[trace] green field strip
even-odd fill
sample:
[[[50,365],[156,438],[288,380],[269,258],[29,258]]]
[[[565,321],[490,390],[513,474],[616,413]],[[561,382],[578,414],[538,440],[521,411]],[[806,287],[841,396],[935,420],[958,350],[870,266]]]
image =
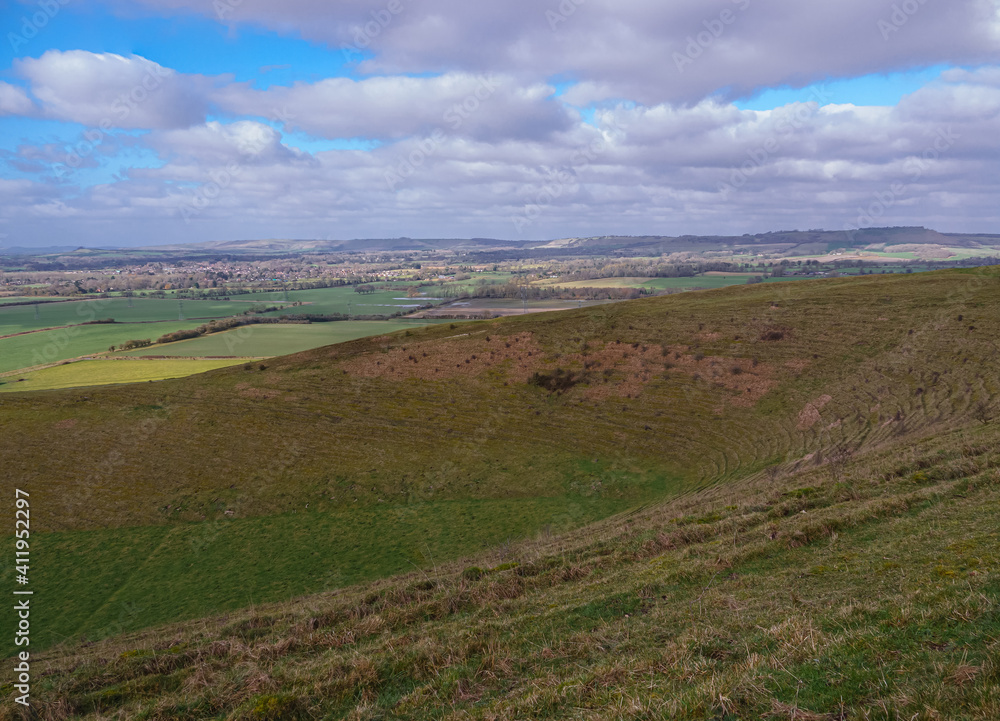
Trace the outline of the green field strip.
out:
[[[88,355],[106,352],[110,346],[137,339],[156,338],[163,334],[190,328],[198,323],[189,321],[173,321],[138,325],[130,324],[108,324],[77,326],[53,330],[48,330],[0,339],[0,373],[63,361]]]

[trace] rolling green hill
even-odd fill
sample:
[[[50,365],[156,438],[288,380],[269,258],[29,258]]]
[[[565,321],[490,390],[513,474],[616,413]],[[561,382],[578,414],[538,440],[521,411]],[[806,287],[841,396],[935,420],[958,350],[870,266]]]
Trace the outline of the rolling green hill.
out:
[[[994,400],[997,395],[1000,267],[971,270],[746,286],[555,313],[406,331],[154,384],[6,395],[0,400],[0,459],[7,493],[16,485],[32,493],[38,647],[70,639],[46,653],[45,708],[126,718],[442,717],[452,710],[483,718],[576,717],[654,713],[677,718],[824,718],[877,701],[890,713],[961,702],[975,719],[996,708],[996,672],[988,651],[996,636]],[[202,616],[206,620],[81,648],[78,642]],[[218,618],[215,614],[318,592],[305,601]],[[927,697],[922,678],[940,690]]]
[[[554,719],[611,718],[845,720],[879,719],[994,719],[1000,709],[1000,532],[1000,467],[995,426],[981,426],[865,456],[835,469],[818,465],[797,473],[765,474],[625,514],[568,534],[503,545],[464,562],[435,564],[392,579],[81,645],[68,644],[36,656],[33,698],[41,719],[156,719]],[[2,718],[13,719],[9,685]]]

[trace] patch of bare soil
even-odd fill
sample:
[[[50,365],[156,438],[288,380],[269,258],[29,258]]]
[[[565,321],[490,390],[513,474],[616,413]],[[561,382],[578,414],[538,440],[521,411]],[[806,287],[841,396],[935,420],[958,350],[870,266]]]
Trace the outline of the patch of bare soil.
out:
[[[439,341],[419,342],[386,349],[381,353],[369,353],[343,361],[341,368],[351,374],[370,378],[379,377],[400,380],[413,378],[428,380],[478,376],[492,369],[503,368],[512,381],[525,381],[530,377],[544,352],[534,342],[531,333],[522,333],[514,336],[472,336],[443,343]]]
[[[340,368],[351,374],[369,378],[414,379],[477,378],[488,372],[500,373],[508,382],[526,382],[538,375],[545,377],[556,372],[567,373],[560,378],[573,378],[572,385],[583,384],[585,397],[597,400],[614,397],[637,397],[649,383],[674,372],[704,379],[732,391],[734,395],[728,402],[736,406],[751,407],[776,385],[774,367],[749,360],[707,356],[692,351],[690,347],[630,344],[617,341],[599,344],[585,344],[579,352],[548,354],[535,343],[530,332],[512,336],[476,336],[452,340],[449,344],[438,341],[416,342],[344,360]],[[560,385],[555,381],[542,387]]]
[[[806,404],[798,416],[797,430],[807,430],[820,421],[821,417],[820,411],[832,400],[832,397],[825,394]]]

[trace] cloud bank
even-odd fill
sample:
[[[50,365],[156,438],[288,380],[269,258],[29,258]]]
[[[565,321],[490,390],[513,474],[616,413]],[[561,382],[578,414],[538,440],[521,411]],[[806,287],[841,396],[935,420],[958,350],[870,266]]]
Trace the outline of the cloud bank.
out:
[[[125,242],[140,227],[144,242],[252,237],[483,236],[526,238],[613,233],[741,233],[782,228],[917,224],[969,232],[1000,227],[997,208],[1000,98],[999,3],[992,0],[914,0],[886,5],[856,0],[818,5],[784,0],[726,0],[718,3],[575,0],[539,4],[522,0],[484,6],[447,0],[322,3],[300,0],[277,4],[254,0],[218,5],[187,0],[114,2],[119,11],[201,15],[236,28],[249,23],[321,42],[353,63],[353,74],[264,87],[226,75],[182,73],[141,56],[54,49],[13,61],[11,82],[0,82],[0,115],[60,121],[79,128],[74,142],[26,141],[0,155],[6,167],[0,229],[21,244],[78,241]],[[897,103],[863,106],[834,102],[822,89],[824,80],[943,64],[953,68]],[[731,101],[764,88],[802,88],[799,100],[767,111],[746,110]],[[143,164],[120,160],[144,152]]]

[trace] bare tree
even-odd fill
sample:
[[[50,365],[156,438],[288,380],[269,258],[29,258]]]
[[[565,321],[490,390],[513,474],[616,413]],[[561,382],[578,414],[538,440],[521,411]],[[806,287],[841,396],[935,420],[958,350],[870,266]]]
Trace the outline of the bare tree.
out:
[[[828,464],[832,475],[835,481],[840,482],[843,480],[847,466],[854,454],[854,450],[848,445],[846,441],[841,441],[833,446],[826,454]]]

